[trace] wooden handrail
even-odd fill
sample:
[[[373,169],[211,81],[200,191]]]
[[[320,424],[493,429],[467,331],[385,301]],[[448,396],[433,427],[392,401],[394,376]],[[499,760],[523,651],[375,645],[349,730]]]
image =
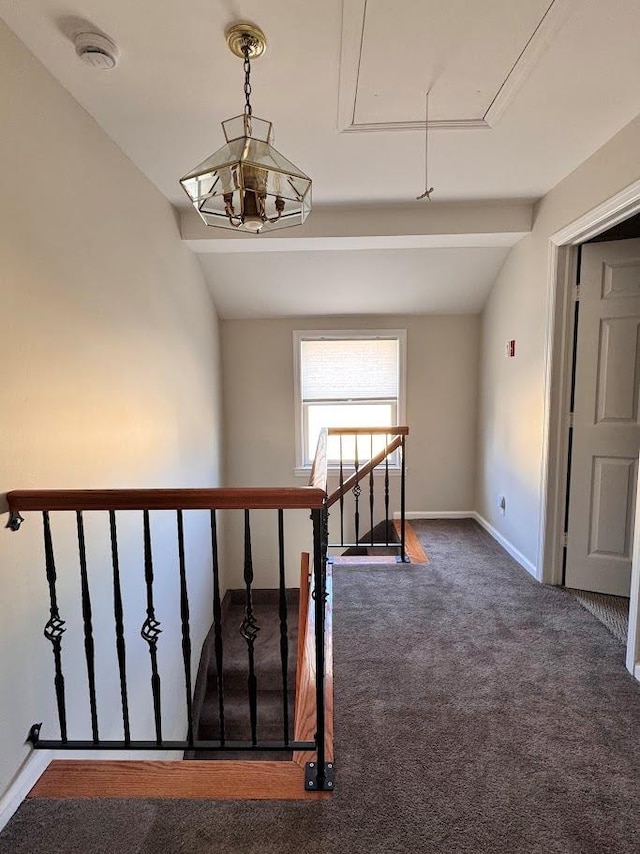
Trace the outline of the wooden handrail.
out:
[[[361,480],[365,477],[401,445],[403,440],[403,435],[399,435],[366,463],[356,472],[355,472],[327,498],[327,507],[331,506],[342,496],[346,494]]]
[[[409,434],[409,426],[394,426],[392,427],[331,427],[326,429],[329,435],[379,435],[400,436]]]
[[[327,440],[328,432],[327,428],[322,428],[319,433],[317,446],[309,481],[309,486],[321,489],[326,492],[327,482]]]
[[[405,425],[385,427],[334,427],[322,428],[319,434],[315,456],[312,465],[309,481],[309,486],[321,489],[326,491],[328,475],[328,459],[327,455],[328,437],[333,435],[344,436],[381,435],[400,437],[409,435],[409,427]],[[376,465],[383,460],[387,452],[385,448],[385,453]],[[393,449],[394,450],[400,445],[396,444]],[[364,473],[368,473],[370,469],[366,469]],[[357,480],[351,484],[356,485]],[[337,498],[341,497],[338,493]],[[391,447],[391,443],[387,448]]]
[[[318,509],[323,506],[326,495],[324,490],[308,486],[273,488],[251,487],[243,488],[177,489],[49,490],[17,490],[9,492],[7,496],[10,511],[96,510],[229,509]]]

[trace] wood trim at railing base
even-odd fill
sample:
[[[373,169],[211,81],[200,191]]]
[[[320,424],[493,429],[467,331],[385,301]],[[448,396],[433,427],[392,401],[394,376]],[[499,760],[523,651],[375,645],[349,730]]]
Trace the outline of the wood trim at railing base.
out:
[[[292,761],[258,761],[208,760],[172,761],[100,760],[53,760],[29,794],[27,798],[162,798],[173,799],[196,798],[216,800],[315,800],[331,797],[332,792],[305,792],[304,787],[304,769]]]
[[[304,788],[305,762],[315,760],[315,753],[294,752],[293,761],[211,760],[165,761],[161,760],[53,760],[30,792],[27,798],[161,798],[172,799],[195,798],[218,800],[315,800],[332,797],[332,792],[307,792]],[[299,664],[295,733],[296,740],[313,740],[315,733],[315,671],[313,598],[307,600],[307,614],[304,653]],[[327,762],[334,759],[333,736],[332,581],[331,566],[327,570],[327,606],[325,632],[326,676],[325,740]],[[308,561],[304,561],[301,575],[308,578]]]
[[[417,536],[413,527],[409,521],[405,520],[405,553],[411,564],[424,564],[430,561],[422,546]],[[401,541],[402,531],[402,524],[400,519],[394,519],[393,524],[399,542]]]
[[[316,733],[316,685],[315,662],[315,610],[313,598],[309,595],[305,642],[302,659],[298,658],[298,665],[295,716],[294,737],[295,741],[313,741]],[[332,633],[332,566],[328,564],[326,574],[325,661],[325,755],[326,761],[334,761],[333,724],[333,656]],[[316,756],[313,752],[295,751],[292,760],[303,768],[306,762],[315,760]]]

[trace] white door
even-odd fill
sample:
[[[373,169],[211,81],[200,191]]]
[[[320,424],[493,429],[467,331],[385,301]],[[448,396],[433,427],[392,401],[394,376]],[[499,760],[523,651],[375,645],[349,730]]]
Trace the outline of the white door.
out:
[[[640,446],[639,390],[640,376],[640,239],[590,244],[582,247],[571,467],[565,584],[572,587],[629,597],[638,457]]]

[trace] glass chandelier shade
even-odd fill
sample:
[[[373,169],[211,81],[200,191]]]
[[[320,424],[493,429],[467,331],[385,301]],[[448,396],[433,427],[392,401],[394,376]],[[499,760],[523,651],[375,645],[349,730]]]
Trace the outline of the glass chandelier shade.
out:
[[[256,233],[302,224],[311,210],[311,180],[272,146],[273,129],[271,122],[244,113],[222,123],[226,144],[182,178],[180,182],[200,216],[207,225]]]
[[[221,123],[227,143],[179,181],[205,224],[254,234],[302,224],[311,210],[312,180],[273,147],[273,127],[271,122],[253,116],[251,104],[250,57],[260,56],[265,46],[264,34],[254,26],[247,23],[232,26],[227,33],[227,41],[233,53],[244,59],[245,83],[244,87],[245,101],[244,113]]]

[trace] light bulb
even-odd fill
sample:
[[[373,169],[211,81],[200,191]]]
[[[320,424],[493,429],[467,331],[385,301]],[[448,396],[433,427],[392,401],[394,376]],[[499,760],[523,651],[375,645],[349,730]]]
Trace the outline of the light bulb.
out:
[[[244,195],[243,214],[242,220],[244,229],[256,233],[261,229],[264,223],[264,219],[260,214],[257,198],[255,193],[251,191],[245,191]]]
[[[250,215],[244,217],[243,224],[244,228],[249,231],[256,233],[260,231],[264,223],[260,217],[256,215]]]

